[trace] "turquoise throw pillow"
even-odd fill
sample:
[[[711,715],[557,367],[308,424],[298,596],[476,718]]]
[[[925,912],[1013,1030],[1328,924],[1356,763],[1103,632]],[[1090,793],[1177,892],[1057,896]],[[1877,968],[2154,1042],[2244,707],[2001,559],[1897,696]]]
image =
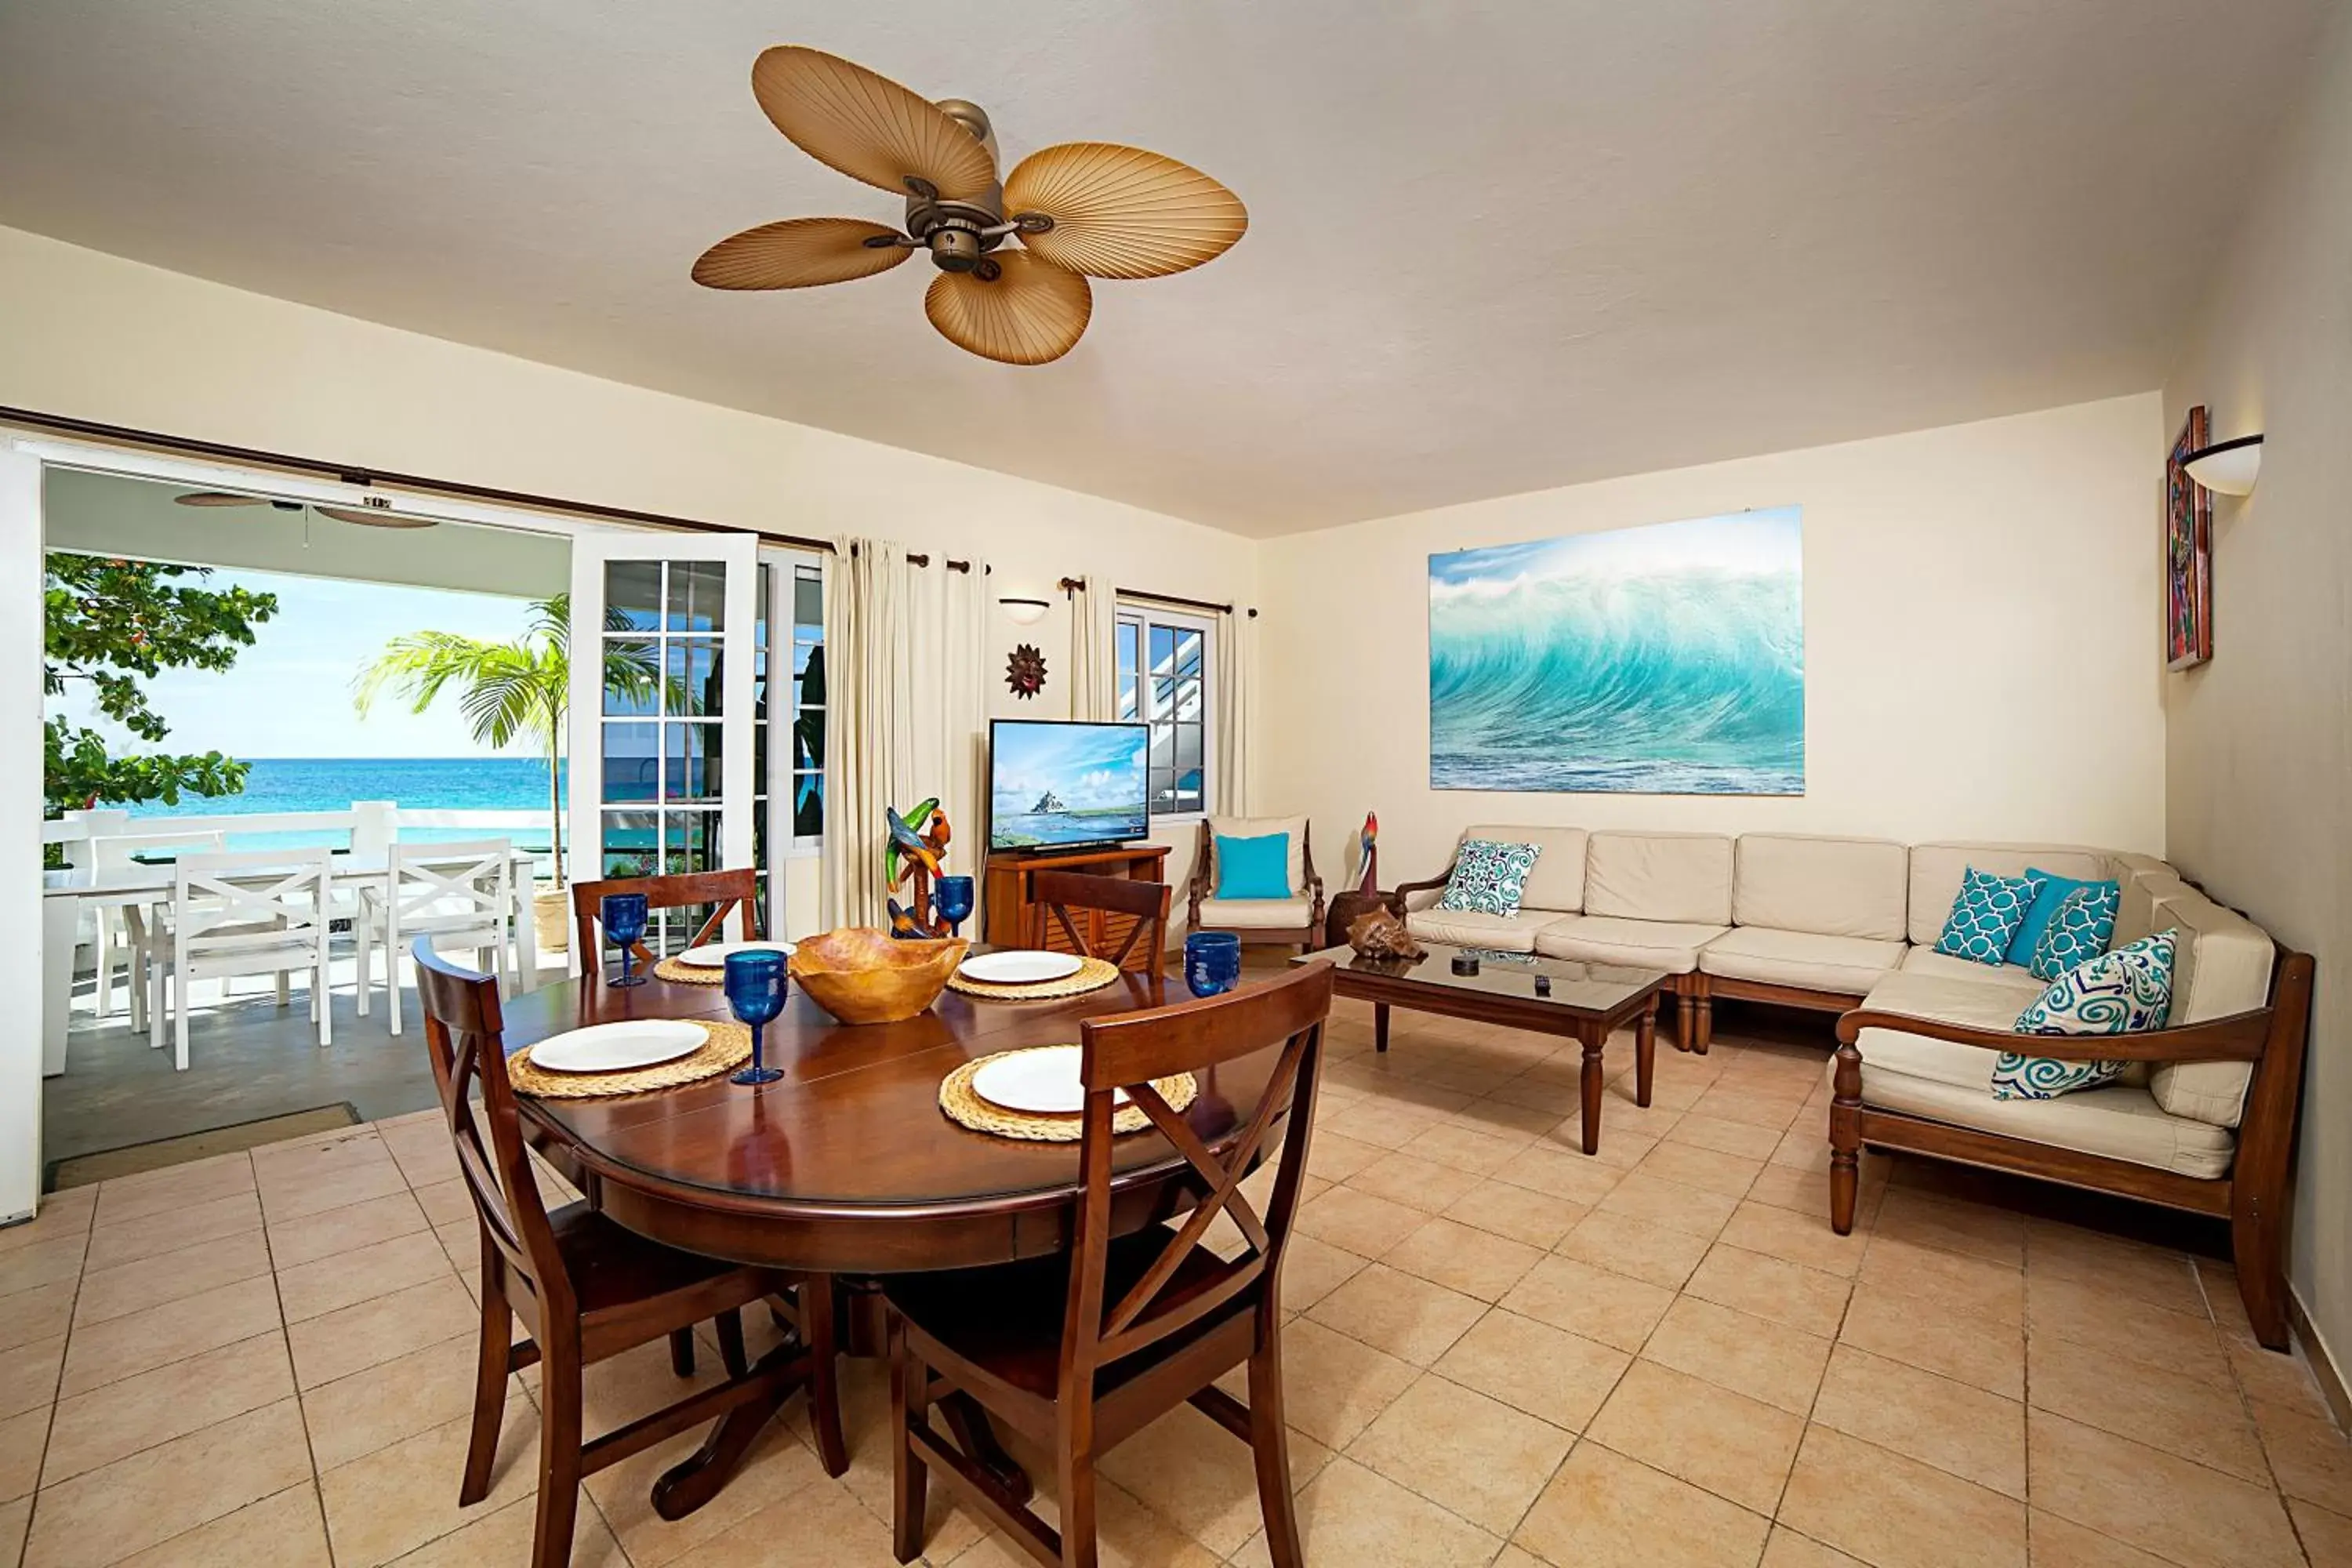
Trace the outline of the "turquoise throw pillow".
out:
[[[2021,878],[2005,878],[1979,871],[1971,867],[1964,870],[1963,882],[1933,951],[1995,967],[2002,963],[2018,927],[2038,894],[2042,879],[2041,873],[2031,871]]]
[[[1215,896],[1218,900],[1286,900],[1292,896],[1287,869],[1288,834],[1283,833],[1250,837],[1215,836],[1214,852],[1218,876]]]
[[[1518,915],[1525,880],[1539,852],[1538,845],[1507,844],[1486,840],[1468,840],[1461,846],[1454,868],[1437,907],[1442,910],[1485,913],[1507,918]]]
[[[2104,888],[2115,889],[2119,903],[2119,886],[2112,881],[2088,881],[2059,876],[2031,868],[2026,875],[2042,878],[2042,886],[2009,945],[2005,961],[2011,964],[2030,965],[2037,943],[2065,897],[2081,888]],[[2060,970],[2039,977],[2052,980],[2068,965],[2062,965]]]
[[[2114,932],[2119,909],[2120,890],[2116,882],[2081,883],[2063,898],[2035,942],[2027,967],[2035,977],[2053,982],[2078,966],[2105,953]]]
[[[2098,956],[2065,973],[2021,1014],[2013,1028],[2020,1034],[2092,1036],[2143,1032],[2164,1027],[2170,1011],[2177,936],[2168,930]],[[2115,1081],[2128,1068],[2126,1061],[2063,1061],[2005,1051],[1996,1059],[1990,1086],[1994,1098],[2043,1100]]]

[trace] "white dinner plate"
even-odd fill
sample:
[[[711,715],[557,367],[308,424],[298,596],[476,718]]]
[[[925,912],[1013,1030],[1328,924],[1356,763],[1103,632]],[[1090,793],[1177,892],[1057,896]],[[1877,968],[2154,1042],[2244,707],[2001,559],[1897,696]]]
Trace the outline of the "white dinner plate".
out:
[[[969,957],[960,967],[960,973],[971,981],[997,984],[1019,984],[1049,982],[1076,974],[1085,963],[1078,955],[1038,950],[1011,950]]]
[[[549,1037],[531,1047],[530,1061],[551,1071],[578,1073],[619,1071],[648,1067],[677,1059],[702,1047],[709,1032],[701,1024],[675,1019],[650,1019],[616,1022],[592,1026]]]
[[[724,942],[708,944],[691,949],[678,955],[678,963],[691,967],[723,968],[727,957],[734,952],[778,952],[789,957],[796,951],[795,944],[788,942],[761,940],[746,942]]]
[[[1003,1109],[1037,1114],[1076,1114],[1084,1108],[1084,1091],[1079,1076],[1082,1047],[1076,1045],[1064,1045],[1023,1051],[986,1064],[973,1075],[971,1087],[981,1098]],[[1123,1090],[1115,1091],[1114,1104],[1124,1105],[1128,1098]]]

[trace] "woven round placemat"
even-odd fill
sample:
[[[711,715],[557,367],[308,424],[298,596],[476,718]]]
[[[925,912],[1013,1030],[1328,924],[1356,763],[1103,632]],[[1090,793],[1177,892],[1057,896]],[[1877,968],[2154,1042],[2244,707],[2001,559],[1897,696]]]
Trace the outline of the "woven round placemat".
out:
[[[679,957],[672,956],[660,959],[654,967],[653,973],[657,978],[669,983],[706,985],[719,985],[724,983],[724,970],[722,966],[697,965],[685,964]]]
[[[1055,1115],[1021,1112],[1000,1107],[982,1098],[971,1086],[976,1072],[992,1062],[1033,1051],[1056,1048],[1049,1046],[996,1053],[964,1063],[946,1076],[940,1089],[940,1107],[956,1123],[972,1131],[1018,1140],[1060,1142],[1077,1142],[1083,1134],[1082,1119],[1078,1114]],[[1183,1112],[1197,1096],[1197,1085],[1192,1074],[1183,1073],[1154,1080],[1152,1086],[1176,1112]],[[1118,1109],[1113,1117],[1113,1132],[1122,1134],[1143,1131],[1151,1124],[1142,1108],[1130,1104]]]
[[[1058,980],[1013,984],[993,984],[965,979],[960,972],[949,979],[948,987],[966,994],[988,1000],[1034,1000],[1060,998],[1081,994],[1113,984],[1121,973],[1116,965],[1101,958],[1087,957],[1077,972]]]
[[[532,1047],[520,1047],[508,1058],[509,1077],[516,1091],[547,1099],[592,1099],[646,1092],[695,1082],[735,1068],[751,1057],[751,1035],[747,1026],[730,1020],[693,1020],[709,1032],[706,1044],[688,1055],[651,1067],[609,1073],[553,1072],[543,1069],[529,1059]]]

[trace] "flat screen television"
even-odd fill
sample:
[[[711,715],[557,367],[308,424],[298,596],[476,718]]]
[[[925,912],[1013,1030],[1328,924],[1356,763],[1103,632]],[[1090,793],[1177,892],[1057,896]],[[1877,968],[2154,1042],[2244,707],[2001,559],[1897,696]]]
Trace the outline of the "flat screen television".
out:
[[[998,720],[992,721],[990,771],[991,849],[1051,851],[1124,843],[1148,837],[1148,725],[1138,723]]]

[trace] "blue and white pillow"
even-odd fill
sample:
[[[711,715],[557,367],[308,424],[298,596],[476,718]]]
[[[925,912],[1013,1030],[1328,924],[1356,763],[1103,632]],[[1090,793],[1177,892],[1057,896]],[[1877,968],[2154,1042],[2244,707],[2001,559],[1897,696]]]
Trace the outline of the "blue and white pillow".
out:
[[[2099,882],[2057,875],[2037,868],[2029,867],[2025,875],[2042,878],[2042,885],[2007,949],[2007,963],[2028,967],[2038,942],[2064,899],[2078,889],[2095,886],[2118,888],[2113,880]],[[2054,973],[2042,978],[2055,979]]]
[[[1525,880],[1539,853],[1539,846],[1475,839],[1462,843],[1454,870],[1437,907],[1441,910],[1486,913],[1505,918],[1517,917],[1520,908]]]
[[[2020,1034],[2055,1036],[2098,1036],[2142,1032],[2164,1027],[2170,1013],[2176,933],[2168,930],[2095,958],[2064,973],[2021,1014],[2013,1028]],[[1994,1098],[2045,1100],[2112,1082],[2123,1076],[2129,1063],[2111,1060],[2063,1061],[2005,1051],[1996,1059],[1990,1085]]]
[[[2115,881],[2080,883],[2063,897],[2034,943],[2027,967],[2035,977],[2053,982],[2082,964],[2105,953],[2114,932],[2120,906],[2120,888]]]
[[[2012,938],[2039,891],[2043,878],[2031,870],[2024,877],[2006,878],[1979,871],[1969,867],[1934,952],[1996,967],[2002,963]]]

